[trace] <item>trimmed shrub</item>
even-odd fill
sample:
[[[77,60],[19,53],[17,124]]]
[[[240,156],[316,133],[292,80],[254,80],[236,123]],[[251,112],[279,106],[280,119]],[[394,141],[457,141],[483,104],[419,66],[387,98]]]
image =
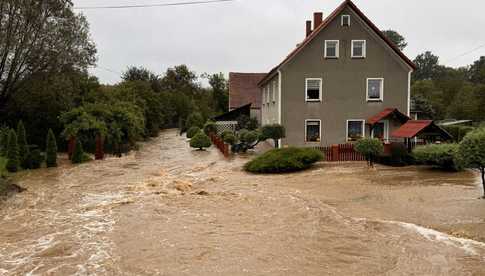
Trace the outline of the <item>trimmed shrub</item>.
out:
[[[31,150],[30,151],[28,159],[30,160],[30,169],[39,169],[44,161],[44,157],[41,152],[40,149],[36,148]]]
[[[281,125],[277,124],[272,124],[274,125],[267,125],[261,128],[261,135],[260,139],[263,140],[272,139],[274,142],[276,148],[280,147],[279,146],[278,143],[279,139],[285,138],[286,134],[285,128]]]
[[[457,143],[461,142],[463,139],[467,134],[468,133],[474,130],[476,128],[469,126],[465,126],[453,125],[451,126],[444,126],[443,129],[447,131],[453,138],[453,141]]]
[[[246,131],[242,133],[240,133],[240,141],[249,145],[253,144],[258,141],[258,140],[260,136],[259,132],[255,131]]]
[[[201,129],[197,127],[193,126],[195,127],[188,128],[190,129],[187,132],[187,138],[189,138],[189,139],[194,137],[194,136],[200,132],[201,132]]]
[[[4,177],[6,177],[7,173],[6,164],[7,166],[7,159],[2,157],[0,157],[0,179]]]
[[[82,144],[80,140],[81,139],[77,139],[76,144],[71,160],[73,164],[80,164],[84,162],[85,162],[85,155]]]
[[[384,148],[383,143],[379,139],[373,138],[364,138],[356,142],[355,146],[355,150],[363,155],[366,159],[369,165],[369,166],[373,166],[374,162],[378,156],[382,154],[384,152]]]
[[[317,150],[309,148],[293,148],[275,149],[271,150],[245,164],[244,169],[249,172],[256,173],[282,173],[293,172],[307,169],[312,166],[315,162],[322,161],[324,158],[323,154]]]
[[[235,133],[229,132],[231,133],[226,133],[223,137],[223,141],[228,144],[233,145],[237,142],[237,139],[235,135],[233,134]]]
[[[10,172],[17,172],[19,169],[20,164],[19,163],[19,152],[18,145],[17,136],[14,130],[10,130],[8,148],[6,169]]]
[[[19,152],[19,159],[20,165],[24,168],[28,169],[30,166],[28,158],[29,153],[29,149],[26,137],[26,131],[24,125],[22,121],[19,121],[17,127],[17,136]]]
[[[448,171],[458,171],[463,169],[463,164],[458,155],[459,145],[457,144],[433,144],[416,147],[413,151],[413,155],[417,162],[424,164],[430,165],[434,167]]]
[[[8,152],[8,148],[9,136],[10,131],[8,128],[4,128],[1,134],[0,155],[1,156],[6,157]]]
[[[202,150],[211,146],[211,142],[209,137],[202,132],[200,130],[190,141],[190,147],[200,149],[198,150]]]
[[[201,130],[204,126],[204,122],[205,122],[203,117],[200,113],[196,112],[189,115],[185,123],[186,130],[187,129],[189,129],[193,127],[197,127]]]
[[[46,141],[46,165],[48,168],[51,167],[57,167],[57,145],[55,136],[52,130],[50,129],[49,129]]]
[[[212,133],[217,133],[217,127],[216,123],[212,121],[208,121],[204,126],[204,132],[206,135],[210,135]]]
[[[225,140],[224,139],[227,134],[228,135],[234,135],[235,137],[235,133],[232,131],[230,130],[227,130],[223,131],[220,135],[221,139]]]
[[[485,128],[482,128],[471,132],[466,135],[462,141],[459,146],[459,150],[460,158],[463,162],[464,166],[475,169],[479,170],[481,174],[482,184],[484,189],[484,193],[483,198],[485,198]]]

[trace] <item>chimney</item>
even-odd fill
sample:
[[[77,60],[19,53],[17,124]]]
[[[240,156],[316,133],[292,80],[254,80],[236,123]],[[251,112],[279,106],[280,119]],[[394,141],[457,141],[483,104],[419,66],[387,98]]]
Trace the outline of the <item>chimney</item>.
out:
[[[321,12],[315,12],[314,15],[314,30],[315,30],[322,24],[323,18],[323,13]]]
[[[312,22],[313,21],[309,20],[307,21],[306,22],[306,37],[310,36],[312,32]]]

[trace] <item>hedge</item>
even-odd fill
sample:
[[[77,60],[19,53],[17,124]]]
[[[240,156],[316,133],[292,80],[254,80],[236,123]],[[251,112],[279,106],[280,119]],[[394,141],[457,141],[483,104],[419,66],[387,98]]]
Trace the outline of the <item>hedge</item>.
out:
[[[322,161],[324,158],[323,154],[317,150],[309,148],[293,148],[275,149],[271,150],[245,164],[244,169],[249,172],[256,173],[282,173],[293,172],[307,169],[312,166],[315,162]]]
[[[413,151],[413,155],[416,161],[416,162],[434,166],[434,167],[449,171],[458,171],[463,169],[463,163],[459,155],[459,144],[431,144],[430,145],[418,146]]]

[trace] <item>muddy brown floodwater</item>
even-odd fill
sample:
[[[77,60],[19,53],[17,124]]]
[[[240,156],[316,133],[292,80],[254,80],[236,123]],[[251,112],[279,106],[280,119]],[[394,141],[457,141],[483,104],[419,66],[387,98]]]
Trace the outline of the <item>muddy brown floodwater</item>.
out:
[[[379,167],[371,171],[362,163],[334,164],[323,163],[308,171],[295,174],[266,176],[245,174],[240,168],[248,158],[240,157],[227,161],[214,149],[204,152],[190,151],[184,138],[177,136],[176,131],[163,131],[159,138],[144,144],[140,151],[120,159],[115,158],[76,166],[64,165],[56,169],[45,169],[17,175],[17,182],[28,190],[0,203],[0,275],[380,275],[485,275],[485,201],[477,199],[482,192],[476,175],[471,172],[449,174],[422,168],[395,168]]]

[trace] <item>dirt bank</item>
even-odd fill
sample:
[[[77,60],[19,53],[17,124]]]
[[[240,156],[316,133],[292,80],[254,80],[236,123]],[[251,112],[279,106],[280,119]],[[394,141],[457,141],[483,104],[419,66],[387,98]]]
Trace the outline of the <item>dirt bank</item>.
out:
[[[476,199],[482,194],[474,173],[445,174],[421,168],[379,168],[370,171],[363,163],[335,164],[320,164],[315,169],[297,174],[264,176],[247,174],[241,170],[244,157],[226,161],[214,148],[207,152],[190,151],[184,138],[177,136],[175,131],[166,131],[157,139],[144,145],[141,151],[121,159],[115,158],[74,167],[65,165],[58,169],[43,170],[20,177],[19,183],[29,189],[3,203],[0,210],[0,243],[0,274],[109,275],[371,275],[381,274],[402,275],[416,274],[437,275],[485,275],[485,245],[478,241],[485,239],[482,229],[485,201]],[[473,237],[475,241],[459,237]],[[456,234],[451,236],[441,232]]]

